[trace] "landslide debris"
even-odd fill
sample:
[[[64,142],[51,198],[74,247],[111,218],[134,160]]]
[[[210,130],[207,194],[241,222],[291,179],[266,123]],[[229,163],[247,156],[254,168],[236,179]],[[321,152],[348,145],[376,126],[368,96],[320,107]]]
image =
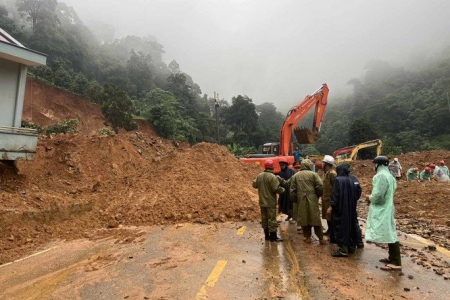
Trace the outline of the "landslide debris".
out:
[[[64,134],[40,137],[35,161],[29,162],[18,162],[18,175],[6,165],[0,164],[0,225],[0,246],[1,252],[0,263],[5,263],[54,239],[72,239],[91,236],[91,230],[105,228],[116,228],[122,225],[143,225],[170,224],[188,222],[201,223],[254,220],[259,220],[259,209],[257,195],[251,186],[251,181],[260,171],[259,166],[243,164],[224,147],[213,144],[201,143],[191,147],[186,143],[171,142],[150,134],[137,131],[110,136],[89,136],[77,134]]]

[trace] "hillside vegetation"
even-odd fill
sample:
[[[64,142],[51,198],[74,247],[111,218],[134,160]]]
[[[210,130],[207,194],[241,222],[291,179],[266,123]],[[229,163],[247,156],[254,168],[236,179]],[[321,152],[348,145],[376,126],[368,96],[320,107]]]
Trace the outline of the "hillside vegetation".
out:
[[[88,98],[99,105],[111,128],[117,132],[120,128],[131,130],[137,128],[132,115],[149,120],[160,136],[168,139],[188,141],[193,144],[204,141],[229,145],[229,150],[238,155],[254,152],[261,143],[278,141],[279,130],[284,118],[274,104],[283,99],[273,99],[273,103],[255,105],[251,95],[238,95],[232,98],[230,103],[225,99],[215,99],[203,93],[191,76],[183,72],[176,60],[167,63],[163,61],[164,47],[151,34],[145,37],[131,36],[115,39],[113,26],[99,23],[95,28],[88,28],[78,16],[75,10],[63,2],[55,0],[4,0],[5,6],[0,6],[0,26],[28,47],[48,55],[48,66],[30,68],[30,76],[54,86]],[[338,148],[381,137],[384,142],[384,152],[394,154],[402,152],[435,149],[450,149],[450,49],[441,55],[421,65],[427,65],[414,71],[404,68],[392,67],[388,62],[372,61],[367,64],[365,75],[360,79],[351,79],[348,83],[353,86],[353,93],[343,100],[333,97],[333,86],[330,86],[330,98],[322,130],[322,137],[315,146],[303,146],[305,154],[331,153]],[[303,123],[310,126],[311,115]]]

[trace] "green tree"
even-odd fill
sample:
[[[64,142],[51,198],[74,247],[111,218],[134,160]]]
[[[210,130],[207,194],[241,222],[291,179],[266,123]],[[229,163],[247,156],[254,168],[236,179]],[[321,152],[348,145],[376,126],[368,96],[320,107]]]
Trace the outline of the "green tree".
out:
[[[365,117],[361,117],[354,120],[351,122],[349,130],[349,135],[348,144],[351,145],[358,144],[367,141],[377,139],[380,137],[372,123]]]
[[[232,103],[228,110],[225,118],[225,122],[230,126],[232,131],[239,132],[243,132],[247,134],[256,129],[258,120],[258,116],[256,111],[256,107],[252,101],[253,100],[246,96],[237,95],[239,96],[232,98]]]
[[[118,133],[119,128],[123,128],[127,131],[137,129],[137,124],[133,120],[131,112],[133,103],[125,91],[121,90],[116,86],[108,84],[103,85],[103,92],[98,95],[100,99],[98,101],[101,105],[102,112],[107,120],[111,125],[114,131]]]
[[[196,142],[198,138],[202,135],[196,127],[193,119],[185,119],[181,114],[183,107],[175,96],[169,92],[164,91],[159,89],[155,89],[146,96],[146,104],[143,104],[144,110],[144,114],[151,123],[160,136],[173,140],[186,140],[192,143]]]
[[[142,52],[137,53],[132,48],[129,60],[127,62],[127,70],[131,85],[129,90],[129,94],[135,96],[139,96],[148,92],[153,88],[152,76],[152,72],[150,68],[150,63],[151,59],[150,55],[146,55]]]
[[[38,24],[48,18],[50,14],[54,12],[56,8],[57,4],[57,0],[18,0],[16,3],[17,9],[25,19],[32,22],[32,28],[33,32],[36,32]]]

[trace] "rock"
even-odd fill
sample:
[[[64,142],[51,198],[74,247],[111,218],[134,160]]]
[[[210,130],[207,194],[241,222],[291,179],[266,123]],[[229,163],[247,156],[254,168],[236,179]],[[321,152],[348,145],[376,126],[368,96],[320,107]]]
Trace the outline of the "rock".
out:
[[[242,260],[242,263],[246,263],[246,261],[244,260]]]
[[[411,288],[404,287],[404,291],[408,291],[409,293],[410,289]]]
[[[119,227],[119,222],[118,222],[114,219],[110,219],[107,226],[109,228],[115,228]]]
[[[436,245],[428,245],[428,250],[432,251],[436,251]]]
[[[410,279],[414,279],[414,276],[412,275],[408,275],[409,280]]]

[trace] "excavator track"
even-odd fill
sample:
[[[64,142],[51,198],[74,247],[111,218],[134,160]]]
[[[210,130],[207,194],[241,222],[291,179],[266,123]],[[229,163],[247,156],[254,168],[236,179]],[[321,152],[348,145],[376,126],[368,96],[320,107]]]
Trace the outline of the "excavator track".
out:
[[[294,134],[299,144],[315,144],[318,139],[320,138],[320,134],[317,132],[312,132],[309,128],[303,127],[296,127],[294,130]]]

